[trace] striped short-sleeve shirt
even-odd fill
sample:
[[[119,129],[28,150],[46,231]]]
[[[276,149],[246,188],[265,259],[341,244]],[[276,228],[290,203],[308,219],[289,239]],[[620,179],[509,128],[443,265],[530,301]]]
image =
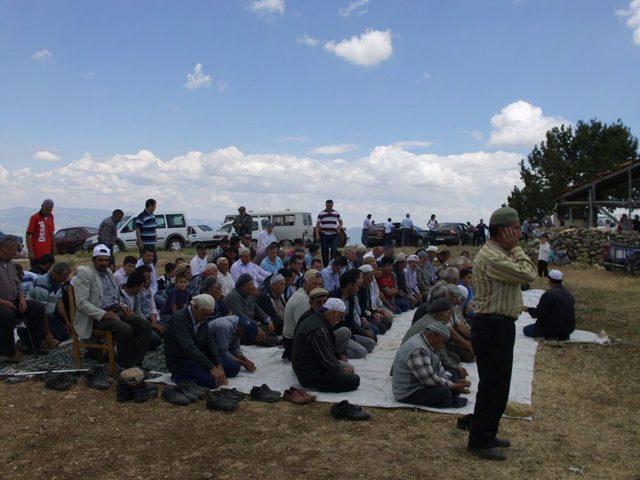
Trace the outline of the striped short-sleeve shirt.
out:
[[[319,226],[321,234],[326,235],[336,235],[338,231],[339,227],[339,223],[341,218],[339,213],[335,210],[327,211],[326,209],[319,213],[317,219],[317,223]]]
[[[156,241],[156,220],[155,215],[143,210],[138,216],[135,223],[137,228],[140,228],[140,233],[141,239],[144,245],[155,245]]]

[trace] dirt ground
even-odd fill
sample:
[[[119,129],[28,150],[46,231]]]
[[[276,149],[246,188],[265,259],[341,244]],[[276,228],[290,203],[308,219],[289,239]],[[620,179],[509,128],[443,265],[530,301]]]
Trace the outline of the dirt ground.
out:
[[[576,267],[565,269],[567,287],[577,296],[578,328],[594,331],[604,330],[617,339],[612,346],[556,346],[541,344],[537,354],[533,390],[533,421],[503,419],[501,435],[512,440],[507,462],[495,463],[475,459],[465,452],[466,433],[455,429],[456,416],[421,411],[372,409],[373,420],[362,423],[337,422],[329,416],[329,404],[299,406],[283,402],[272,405],[244,401],[234,413],[209,412],[201,401],[188,407],[175,407],[157,399],[143,404],[120,404],[115,401],[115,389],[96,391],[79,384],[67,393],[45,390],[40,382],[31,381],[15,385],[0,384],[0,479],[206,479],[319,478],[458,479],[481,478],[508,479],[640,479],[640,391],[637,368],[640,362],[640,282],[620,273]]]

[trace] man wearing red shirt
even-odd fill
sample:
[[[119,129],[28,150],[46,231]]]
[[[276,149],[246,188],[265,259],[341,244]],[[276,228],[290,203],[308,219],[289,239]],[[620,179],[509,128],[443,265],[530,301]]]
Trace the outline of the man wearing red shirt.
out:
[[[25,239],[32,270],[42,256],[46,254],[54,256],[56,252],[55,245],[53,238],[55,229],[54,220],[52,213],[54,205],[52,200],[48,199],[43,201],[40,211],[31,216],[28,227],[26,232]]]

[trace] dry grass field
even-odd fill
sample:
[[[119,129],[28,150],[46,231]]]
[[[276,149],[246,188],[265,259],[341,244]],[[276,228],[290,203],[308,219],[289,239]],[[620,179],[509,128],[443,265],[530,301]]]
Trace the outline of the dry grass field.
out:
[[[117,404],[114,391],[93,391],[80,384],[69,392],[46,391],[38,381],[12,385],[0,384],[0,479],[207,479],[318,478],[327,479],[372,478],[401,479],[427,478],[432,479],[640,479],[640,391],[638,369],[640,365],[640,282],[621,273],[574,267],[565,269],[567,286],[577,298],[578,328],[594,331],[605,329],[615,340],[613,346],[579,345],[560,347],[542,343],[537,353],[533,392],[533,422],[505,419],[502,423],[503,435],[512,440],[507,462],[495,463],[478,460],[465,453],[466,434],[455,429],[455,416],[420,411],[372,409],[373,420],[363,423],[338,423],[329,416],[329,404],[295,405],[283,402],[271,406],[244,401],[235,413],[207,412],[202,401],[188,407],[174,407],[157,399],[143,404]],[[162,254],[160,264],[177,254]],[[75,263],[86,263],[89,257],[77,257]]]

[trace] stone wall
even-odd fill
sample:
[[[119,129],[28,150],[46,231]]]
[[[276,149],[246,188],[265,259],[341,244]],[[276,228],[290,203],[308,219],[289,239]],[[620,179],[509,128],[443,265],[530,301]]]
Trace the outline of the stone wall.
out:
[[[602,264],[604,251],[605,247],[609,244],[640,245],[640,232],[632,231],[627,231],[620,233],[614,233],[596,229],[581,228],[561,229],[552,229],[547,232],[551,246],[553,251],[565,250],[571,260],[589,264]],[[532,259],[537,262],[539,239],[533,239],[525,243],[525,250]]]

